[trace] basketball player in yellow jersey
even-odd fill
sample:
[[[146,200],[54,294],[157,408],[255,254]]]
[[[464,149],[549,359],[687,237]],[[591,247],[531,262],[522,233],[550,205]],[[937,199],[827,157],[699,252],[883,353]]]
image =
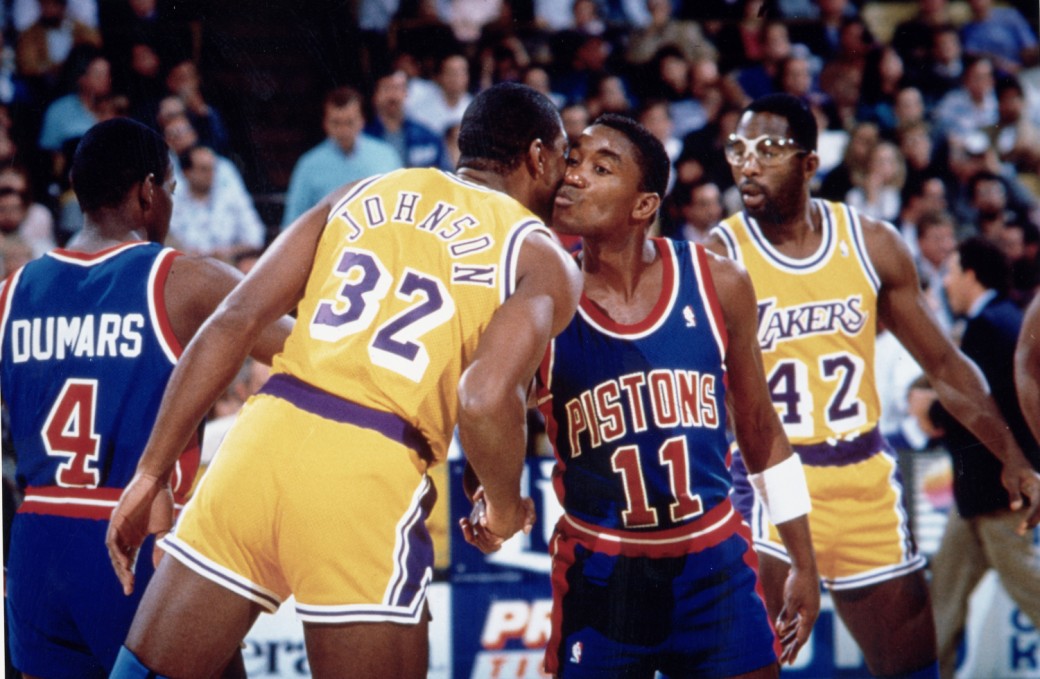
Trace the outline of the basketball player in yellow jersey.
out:
[[[436,497],[426,468],[444,460],[456,421],[467,459],[483,483],[484,516],[477,523],[482,549],[493,548],[534,521],[533,504],[519,494],[524,455],[527,389],[548,342],[573,317],[581,287],[580,273],[543,225],[563,175],[566,143],[559,115],[549,100],[524,85],[500,85],[478,94],[462,119],[458,175],[423,168],[368,178],[338,191],[293,223],[204,327],[174,376],[136,475],[115,510],[107,540],[112,561],[126,591],[132,590],[131,560],[146,533],[167,529],[152,506],[163,503],[174,451],[233,377],[260,327],[296,307],[300,332],[291,335],[268,383],[244,407],[173,533],[162,542],[167,553],[146,592],[112,677],[209,677],[236,648],[261,611],[271,611],[292,594],[304,626],[309,665],[314,677],[425,677],[428,666],[426,589],[432,575],[433,549],[424,521]]]
[[[934,625],[922,558],[916,553],[909,530],[893,454],[877,429],[879,406],[874,381],[874,346],[877,323],[881,320],[921,364],[945,407],[982,440],[1003,463],[1003,478],[1012,511],[1024,508],[1021,530],[1040,522],[1040,482],[1006,428],[980,374],[937,325],[920,290],[915,267],[903,241],[891,225],[863,217],[846,205],[811,199],[809,185],[818,167],[816,119],[804,104],[790,95],[767,95],[747,106],[727,144],[727,155],[745,210],[726,219],[712,232],[711,249],[741,261],[753,279],[759,306],[759,338],[772,398],[789,437],[804,466],[813,505],[810,521],[821,579],[831,591],[836,610],[862,649],[870,671],[877,676],[938,677]],[[787,569],[786,555],[767,519],[758,509],[749,516],[761,557],[761,577],[772,616],[779,613]]]

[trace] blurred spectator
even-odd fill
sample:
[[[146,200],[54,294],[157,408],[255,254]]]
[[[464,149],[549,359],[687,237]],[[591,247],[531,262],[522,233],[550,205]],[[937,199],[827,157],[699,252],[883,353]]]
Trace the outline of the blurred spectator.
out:
[[[841,129],[851,131],[858,122],[857,116],[859,105],[863,74],[862,63],[848,62],[831,62],[824,67],[819,78],[819,89],[829,97],[834,107],[834,111]]]
[[[165,79],[167,92],[179,98],[184,107],[184,111],[202,142],[209,146],[222,155],[228,155],[230,148],[228,131],[220,113],[207,102],[202,92],[202,80],[196,65],[191,59],[183,59],[169,65]]]
[[[874,49],[868,54],[864,64],[860,101],[857,116],[859,120],[877,123],[881,136],[892,139],[897,125],[894,110],[896,96],[904,83],[904,70],[903,61],[894,48],[888,45],[883,45]]]
[[[675,213],[672,217],[673,222],[663,234],[671,238],[701,243],[706,243],[710,231],[724,215],[721,193],[718,186],[709,180],[702,179],[691,184],[677,184],[672,196]]]
[[[231,263],[238,253],[262,248],[265,240],[265,228],[249,196],[240,191],[232,190],[215,182],[217,155],[209,147],[197,145],[179,154],[179,164],[187,185],[174,193],[170,225],[170,235],[175,241],[177,247],[187,252],[209,256]]]
[[[706,178],[716,184],[723,193],[723,202],[727,209],[727,213],[739,211],[741,208],[728,201],[728,196],[736,194],[738,204],[740,195],[735,193],[735,186],[730,166],[726,160],[724,151],[726,140],[735,130],[741,114],[741,109],[735,106],[724,106],[716,119],[683,139],[683,149],[676,163],[676,183],[692,184],[702,178]]]
[[[68,81],[74,85],[75,90],[53,101],[45,111],[38,143],[40,149],[56,153],[67,140],[80,137],[93,125],[110,116],[109,107],[112,83],[110,63],[98,50],[89,46],[82,46],[73,50],[65,64]]]
[[[26,30],[41,18],[44,10],[42,0],[12,0],[4,5],[10,8],[10,22],[15,31],[20,33]],[[66,17],[92,28],[99,28],[99,13],[98,0],[67,0]]]
[[[5,278],[35,258],[32,247],[17,234],[0,236],[0,276]],[[8,492],[9,488],[4,488],[5,495]],[[14,676],[9,674],[5,676]]]
[[[646,6],[651,18],[650,23],[643,27],[634,29],[629,37],[626,53],[626,59],[630,64],[640,65],[648,63],[663,46],[670,45],[676,47],[689,62],[702,58],[718,59],[718,50],[704,35],[699,24],[693,21],[673,19],[672,15],[673,9],[671,0],[645,0]]]
[[[571,101],[585,98],[592,80],[606,72],[608,59],[612,50],[610,43],[600,36],[585,36],[572,32],[555,35],[557,59],[552,75],[553,89],[563,95],[567,101]]]
[[[408,78],[401,69],[382,73],[376,78],[371,100],[373,114],[364,127],[364,133],[387,143],[396,150],[404,167],[436,167],[448,170],[455,169],[450,165],[442,137],[424,126],[408,118],[405,114]]]
[[[326,139],[299,157],[290,177],[282,223],[283,228],[316,203],[333,189],[343,184],[375,174],[385,173],[402,167],[400,156],[392,146],[362,132],[364,124],[361,95],[352,88],[344,86],[330,91],[324,99],[322,124]]]
[[[102,44],[101,36],[97,29],[67,15],[67,0],[39,0],[39,18],[21,33],[16,43],[16,61],[19,74],[27,78],[38,80],[45,97],[56,84],[61,71],[73,48],[80,45],[100,48]]]
[[[962,143],[951,147],[948,166],[955,180],[950,195],[951,208],[959,222],[971,230],[976,225],[977,213],[975,205],[974,182],[978,176],[997,175],[1004,188],[1005,206],[1015,214],[1012,221],[1026,219],[1038,206],[1037,196],[1019,181],[1013,168],[1002,164],[984,132],[975,132]]]
[[[913,16],[896,24],[890,43],[897,51],[907,67],[908,72],[915,76],[923,75],[921,69],[933,55],[932,47],[934,34],[940,27],[952,25],[948,0],[920,0],[917,4],[917,11]]]
[[[30,225],[25,224],[29,213],[30,203],[26,195],[10,187],[0,187],[0,237],[5,238],[12,236],[16,236],[23,242],[30,247],[35,258],[56,247],[52,234],[36,233],[30,233]]]
[[[500,82],[519,82],[524,71],[531,63],[531,59],[522,41],[514,33],[505,33],[489,39],[483,40],[476,60],[480,68],[480,74],[476,84],[476,90],[480,91]]]
[[[565,132],[569,140],[576,140],[590,123],[591,119],[588,109],[584,102],[579,100],[567,104],[561,110],[561,117]]]
[[[1001,235],[999,246],[1011,263],[1011,285],[1009,296],[1023,310],[1032,300],[1040,283],[1040,229],[1031,221],[1016,221],[1008,224]]]
[[[32,249],[32,258],[37,257],[55,247],[55,226],[52,212],[42,204],[36,201],[27,170],[18,165],[9,165],[0,169],[0,188],[12,189],[24,202],[26,211],[15,228],[23,241]],[[7,207],[13,206],[13,201],[7,201]]]
[[[810,61],[805,55],[794,53],[780,62],[777,73],[777,87],[778,91],[790,94],[804,101],[808,107],[818,109],[823,115],[823,124],[819,129],[842,129],[842,123],[838,110],[829,96],[818,89],[815,84]]]
[[[461,121],[463,113],[473,97],[469,92],[469,63],[462,53],[449,53],[440,58],[435,76],[432,81],[415,78],[410,81],[405,106],[406,115],[441,136],[448,127]]]
[[[896,139],[907,166],[907,184],[912,184],[917,181],[921,181],[928,177],[937,176],[941,178],[944,184],[950,187],[957,183],[948,166],[945,139],[936,139],[930,125],[924,121],[906,123],[897,130]]]
[[[818,12],[817,17],[806,20],[805,16],[794,17],[791,38],[793,42],[806,45],[813,54],[823,60],[828,60],[840,50],[840,37],[841,29],[846,18],[856,14],[855,7],[847,0],[817,0]]]
[[[968,190],[974,214],[972,221],[978,234],[995,243],[999,243],[1007,224],[1015,220],[1017,216],[1009,209],[1007,188],[1001,176],[991,172],[983,171],[973,176],[969,181]]]
[[[989,57],[996,69],[1008,73],[1017,73],[1024,67],[1040,64],[1040,46],[1035,32],[1019,11],[1013,7],[995,6],[993,0],[968,0],[973,18],[961,28],[961,39],[966,54]]]
[[[734,75],[736,81],[748,98],[753,99],[777,91],[776,84],[780,63],[793,53],[787,25],[780,20],[769,20],[762,26],[761,33],[762,50],[760,60],[738,70]]]
[[[738,20],[720,22],[720,28],[708,36],[720,50],[718,67],[721,73],[726,74],[745,68],[763,60],[765,53],[763,42],[763,31],[765,24],[763,8],[765,4],[764,0],[738,0],[733,3],[738,14]],[[703,16],[711,17],[714,12],[706,11]],[[729,12],[723,11],[718,13],[724,15]],[[690,5],[703,3],[689,3]]]
[[[632,108],[632,103],[623,80],[618,76],[607,72],[598,75],[591,80],[585,100],[590,116],[593,120],[604,113],[629,114]]]
[[[870,122],[860,122],[853,128],[841,162],[823,177],[818,192],[819,197],[835,201],[844,201],[849,191],[865,177],[871,153],[879,141],[880,137],[877,124]]]
[[[924,176],[905,182],[901,195],[901,205],[898,220],[895,224],[915,259],[919,255],[919,222],[926,214],[947,211],[946,189],[942,179],[937,176]]]
[[[637,110],[636,119],[656,137],[663,145],[673,167],[682,149],[682,140],[677,137],[674,132],[674,126],[669,111],[668,102],[657,99],[644,101]],[[675,182],[676,176],[674,170],[670,173],[666,192],[670,192]]]
[[[906,173],[904,160],[896,144],[886,141],[881,141],[871,150],[865,174],[849,191],[846,196],[846,202],[866,216],[895,223],[900,212],[901,192],[905,179]]]
[[[446,0],[446,14],[443,18],[451,28],[456,39],[465,44],[475,43],[480,36],[484,26],[498,20],[504,6],[503,0]]]
[[[607,30],[607,24],[602,14],[597,0],[573,0],[571,6],[572,22],[569,28],[581,34],[589,36],[603,36]]]
[[[932,560],[932,584],[939,664],[942,676],[954,678],[959,647],[967,616],[970,595],[989,568],[996,570],[1007,593],[1034,625],[1040,626],[1040,562],[1032,531],[1020,534],[1021,513],[1008,511],[1008,494],[1001,481],[1002,461],[987,452],[983,444],[935,402],[929,412],[931,422],[943,431],[943,443],[953,459],[953,487],[956,509],[949,513],[940,548]],[[980,368],[1008,428],[1030,464],[1040,471],[1040,450],[1027,425],[1015,391],[1013,358],[1022,322],[1022,311],[1006,296],[1009,276],[1008,264],[999,249],[983,239],[972,238],[959,244],[946,279],[946,289],[953,310],[968,319],[960,349]]]
[[[1018,78],[1012,75],[1003,75],[997,79],[995,90],[998,116],[996,124],[988,130],[993,145],[1001,161],[1011,165],[1020,172],[1035,173],[1040,172],[1040,113],[1040,104],[1034,101],[1032,105],[1027,105],[1027,95]]]
[[[949,268],[950,259],[957,246],[956,227],[952,216],[944,210],[935,210],[923,213],[917,224],[917,254],[915,261],[925,298],[941,327],[949,333],[953,325],[953,314],[946,296],[944,280]]]
[[[951,91],[961,86],[965,64],[958,31],[953,24],[943,24],[932,30],[927,38],[929,47],[927,57],[915,63],[908,79],[919,87],[930,109]]]
[[[144,39],[132,40],[127,53],[113,78],[115,91],[122,93],[130,100],[130,116],[143,124],[156,129],[159,103],[167,91],[162,76],[162,64],[158,53],[153,44]]]
[[[895,124],[893,130],[895,134],[891,135],[897,140],[899,131],[911,125],[926,122],[926,110],[923,95],[917,87],[912,85],[906,85],[899,88],[894,97],[892,111]]]
[[[950,138],[951,143],[963,144],[969,134],[995,124],[997,120],[997,103],[994,87],[994,72],[992,63],[986,56],[968,60],[963,71],[960,86],[952,90],[942,97],[933,113],[933,120],[941,132]]]
[[[551,80],[548,72],[543,66],[535,65],[530,65],[522,71],[520,82],[540,92],[552,101],[557,108],[562,108],[565,103],[564,96],[551,90]]]

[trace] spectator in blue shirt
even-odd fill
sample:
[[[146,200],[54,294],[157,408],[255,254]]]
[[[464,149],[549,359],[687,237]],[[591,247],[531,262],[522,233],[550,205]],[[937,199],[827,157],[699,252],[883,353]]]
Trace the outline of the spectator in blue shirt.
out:
[[[392,145],[361,132],[364,125],[361,95],[352,87],[342,86],[331,91],[326,97],[324,104],[323,128],[327,138],[299,158],[290,177],[282,223],[283,228],[333,190],[343,184],[372,175],[389,172],[403,167],[400,157]]]
[[[383,73],[377,77],[371,99],[373,117],[365,124],[364,132],[389,144],[396,150],[405,167],[436,167],[447,170],[452,170],[442,139],[430,129],[407,117],[405,113],[408,79],[403,70],[392,70]]]
[[[1036,34],[1019,11],[1010,7],[993,7],[993,0],[969,0],[973,18],[961,28],[961,35],[964,51],[969,54],[987,56],[991,58],[996,69],[1008,73],[1016,73],[1024,67],[1034,65],[1040,62],[1040,48]]]

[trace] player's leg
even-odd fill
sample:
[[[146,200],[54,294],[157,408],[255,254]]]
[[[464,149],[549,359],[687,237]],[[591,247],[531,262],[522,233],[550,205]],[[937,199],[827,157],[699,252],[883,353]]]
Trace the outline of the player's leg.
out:
[[[312,675],[316,679],[350,678],[360,679],[392,677],[404,679],[420,679],[428,674],[428,616],[422,616],[417,624],[371,623],[355,623],[335,625],[312,623],[305,623],[304,629],[308,659]]]
[[[146,591],[127,638],[126,645],[142,664],[160,676],[210,678],[220,672],[229,662],[261,610],[257,604],[197,574],[167,555],[162,561]],[[121,677],[115,671],[113,677]]]
[[[931,562],[932,577],[931,584],[932,592],[941,592],[941,596],[936,597],[933,604],[937,638],[937,653],[942,677],[953,677],[956,666],[957,648],[966,623],[970,595],[988,568],[982,547],[970,523],[966,521],[953,509],[949,514],[940,547]]]
[[[854,589],[832,591],[832,598],[837,612],[864,654],[868,667],[874,676],[916,676],[917,671],[927,671],[926,676],[935,676],[936,650],[935,627],[928,588],[923,569],[877,584]]]
[[[1040,628],[1040,563],[1040,548],[1036,543],[1036,529],[1020,536],[1016,529],[1022,518],[1021,512],[1000,511],[976,519],[986,558],[986,563],[997,571],[1008,594],[1036,627]]]

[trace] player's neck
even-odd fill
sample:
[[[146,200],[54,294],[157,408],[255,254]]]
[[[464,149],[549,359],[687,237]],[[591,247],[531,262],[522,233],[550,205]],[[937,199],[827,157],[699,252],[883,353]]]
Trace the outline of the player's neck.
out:
[[[660,291],[660,257],[654,244],[642,233],[626,241],[610,241],[586,239],[580,256],[585,282],[585,295],[599,305],[616,321],[627,324],[637,322],[645,318],[656,302]]]
[[[137,229],[131,229],[119,224],[114,225],[110,223],[105,225],[97,223],[88,217],[85,221],[83,228],[69,243],[69,248],[79,251],[91,253],[101,251],[123,243],[147,240],[143,232]]]
[[[759,220],[758,224],[771,244],[786,254],[793,256],[807,256],[815,252],[820,243],[823,226],[823,215],[820,209],[813,200],[807,200],[804,206],[790,217],[775,221],[767,221]]]

